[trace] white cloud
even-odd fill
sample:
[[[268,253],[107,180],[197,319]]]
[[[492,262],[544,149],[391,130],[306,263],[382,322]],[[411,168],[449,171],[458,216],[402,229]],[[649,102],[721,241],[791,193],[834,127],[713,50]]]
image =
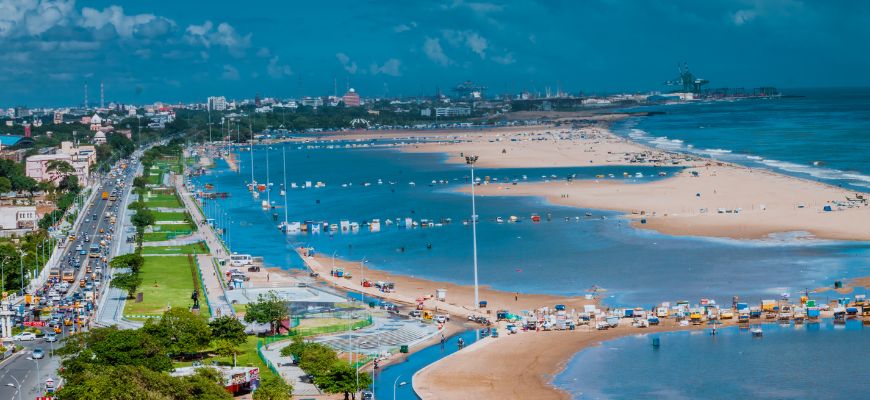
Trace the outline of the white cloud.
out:
[[[402,24],[398,25],[393,28],[394,32],[399,33],[405,32],[417,27],[417,23],[413,21],[408,24]]]
[[[144,37],[151,38],[158,37],[164,35],[170,31],[175,27],[175,22],[163,17],[158,17],[153,14],[148,14],[126,15],[120,6],[113,5],[100,11],[96,9],[87,7],[83,8],[81,12],[82,19],[78,22],[80,26],[97,30],[102,29],[107,26],[113,27],[118,36],[125,38],[129,38],[136,34]]]
[[[427,57],[431,60],[443,66],[446,66],[452,63],[450,59],[444,52],[439,39],[427,37],[425,41],[423,46],[423,50]]]
[[[758,15],[757,11],[753,10],[741,9],[743,10],[739,10],[732,15],[732,21],[735,25],[740,26],[754,19]]]
[[[14,37],[39,35],[57,26],[66,26],[75,14],[75,5],[73,0],[0,0],[0,37]]]
[[[356,74],[358,67],[356,63],[351,61],[351,59],[344,53],[336,53],[336,57],[342,65],[345,70],[351,74]]]
[[[464,31],[452,30],[443,30],[442,33],[443,37],[453,46],[463,46],[475,53],[482,59],[486,59],[486,50],[489,46],[487,39],[482,36],[477,32],[468,30]]]
[[[279,59],[278,55],[271,58],[269,63],[267,67],[267,73],[273,78],[278,79],[282,78],[286,76],[291,76],[293,73],[291,68],[287,65],[283,65],[279,63]]]
[[[370,65],[370,72],[372,75],[383,74],[391,76],[401,76],[400,66],[401,68],[401,61],[394,58],[392,58],[387,60],[384,64],[380,66],[375,63]]]
[[[514,64],[516,61],[512,52],[510,52],[503,55],[495,56],[491,56],[491,60],[497,63],[505,65]]]
[[[214,46],[224,47],[233,55],[240,57],[244,55],[244,50],[250,46],[252,34],[241,36],[232,26],[226,23],[221,23],[215,28],[214,24],[210,21],[205,21],[202,25],[189,25],[186,29],[186,33],[185,37],[189,43],[201,45],[207,48]]]
[[[236,68],[231,65],[223,65],[223,72],[221,76],[223,80],[239,80],[240,76],[239,72]]]

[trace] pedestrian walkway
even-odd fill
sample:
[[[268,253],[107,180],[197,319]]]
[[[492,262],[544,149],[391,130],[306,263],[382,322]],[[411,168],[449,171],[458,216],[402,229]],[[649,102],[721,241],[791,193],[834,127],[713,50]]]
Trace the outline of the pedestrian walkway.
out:
[[[384,354],[404,345],[411,347],[433,337],[438,331],[435,325],[431,323],[425,323],[412,319],[395,317],[381,318],[383,317],[374,318],[371,326],[351,332],[343,332],[330,335],[315,337],[312,341],[326,345],[339,351],[361,353],[372,355]]]
[[[184,237],[171,240],[147,242],[143,242],[143,247],[175,246],[180,246],[197,243],[203,240],[201,236],[197,233],[195,233]]]
[[[278,373],[285,381],[293,386],[293,396],[297,398],[300,396],[314,396],[322,394],[314,384],[306,381],[307,374],[300,368],[292,364],[290,357],[282,357],[280,354],[281,349],[291,344],[292,340],[284,340],[286,341],[277,342],[264,346],[260,350],[263,356],[274,366]]]
[[[197,261],[202,275],[203,287],[209,303],[213,311],[213,318],[221,315],[234,314],[232,306],[227,302],[222,283],[223,276],[216,262],[221,256],[227,257],[227,253],[223,244],[209,224],[204,219],[190,194],[184,189],[182,177],[173,174],[176,190],[186,209],[190,214],[194,222],[199,228],[196,235],[205,241],[211,254],[197,254]]]

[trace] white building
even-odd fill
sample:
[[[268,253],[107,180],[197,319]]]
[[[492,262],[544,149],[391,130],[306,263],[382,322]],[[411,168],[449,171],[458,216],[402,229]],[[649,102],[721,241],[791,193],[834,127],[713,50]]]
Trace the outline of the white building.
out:
[[[48,171],[48,163],[54,160],[64,161],[70,164],[74,169],[80,185],[86,185],[89,174],[90,165],[88,161],[75,161],[71,155],[63,153],[56,154],[34,155],[27,158],[25,162],[25,175],[39,181],[47,181],[57,185],[63,177],[55,171]]]
[[[225,96],[211,96],[213,97],[208,97],[207,102],[207,106],[209,110],[216,111],[223,111],[227,109],[227,102]]]
[[[453,107],[435,107],[435,113],[436,117],[448,117],[467,116],[471,114],[471,109],[468,107],[462,107],[457,106]]]
[[[34,229],[37,225],[38,218],[35,206],[2,206],[0,209],[0,230],[29,229]]]
[[[302,99],[302,105],[315,108],[324,106],[323,105],[323,99],[319,97],[306,97]]]

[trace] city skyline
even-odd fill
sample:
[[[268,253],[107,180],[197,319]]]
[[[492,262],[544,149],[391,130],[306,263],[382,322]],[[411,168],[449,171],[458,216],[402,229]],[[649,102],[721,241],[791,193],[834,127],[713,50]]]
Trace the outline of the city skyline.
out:
[[[562,90],[571,93],[666,90],[662,82],[675,78],[677,63],[687,62],[695,74],[711,81],[709,87],[751,87],[768,85],[786,87],[867,86],[870,56],[855,47],[870,38],[870,6],[859,1],[828,4],[787,1],[646,2],[630,8],[606,1],[575,3],[516,1],[493,3],[456,1],[406,4],[401,7],[379,3],[239,5],[225,1],[161,7],[147,3],[117,4],[111,1],[9,1],[0,1],[0,49],[7,55],[0,69],[0,104],[38,106],[83,105],[86,83],[91,106],[98,103],[100,82],[105,84],[106,100],[126,103],[175,102],[202,102],[209,95],[224,95],[229,98],[274,97],[284,98],[344,93],[348,87],[355,87],[362,97],[392,97],[430,95],[470,79],[490,88],[490,94]]]

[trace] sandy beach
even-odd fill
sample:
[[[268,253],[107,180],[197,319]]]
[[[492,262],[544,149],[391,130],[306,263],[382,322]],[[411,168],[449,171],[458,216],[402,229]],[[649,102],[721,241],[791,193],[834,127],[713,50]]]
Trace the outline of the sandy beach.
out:
[[[319,274],[318,278],[331,285],[355,292],[362,291],[368,295],[380,297],[393,302],[416,305],[418,298],[424,298],[424,309],[432,310],[438,313],[447,313],[453,317],[465,318],[470,315],[487,315],[494,318],[497,309],[506,309],[516,312],[523,310],[532,310],[547,306],[552,307],[556,304],[564,304],[569,309],[582,309],[584,304],[595,304],[595,300],[588,300],[582,297],[566,297],[541,294],[529,294],[499,291],[485,286],[479,286],[479,299],[487,301],[488,305],[483,309],[475,309],[473,287],[445,282],[437,282],[404,275],[390,274],[384,271],[361,267],[361,263],[335,259],[335,267],[351,272],[353,277],[349,279],[330,276],[333,261],[329,256],[315,255],[314,257],[302,256],[310,270]],[[363,287],[360,282],[364,280],[395,282],[396,290],[387,294],[373,287]],[[446,302],[434,299],[435,289],[447,289]]]
[[[843,240],[870,240],[870,207],[865,203],[848,201],[862,194],[814,182],[769,172],[724,164],[689,168],[672,177],[653,182],[637,184],[621,182],[622,178],[534,183],[520,183],[516,185],[480,185],[475,193],[486,196],[543,196],[554,204],[625,212],[636,227],[655,230],[667,234],[756,239],[781,232],[808,232],[817,238]],[[827,212],[823,210],[826,205],[831,205],[833,211]]]
[[[512,335],[502,335],[497,339],[486,339],[422,369],[414,377],[413,388],[422,399],[442,399],[449,400],[490,398],[495,399],[570,399],[569,394],[558,389],[551,385],[552,378],[561,371],[574,354],[585,348],[597,345],[605,341],[628,335],[692,329],[705,329],[704,325],[683,327],[672,325],[673,321],[669,320],[663,325],[641,329],[623,326],[603,331],[591,330],[586,327],[580,327],[575,331],[522,332]]]

